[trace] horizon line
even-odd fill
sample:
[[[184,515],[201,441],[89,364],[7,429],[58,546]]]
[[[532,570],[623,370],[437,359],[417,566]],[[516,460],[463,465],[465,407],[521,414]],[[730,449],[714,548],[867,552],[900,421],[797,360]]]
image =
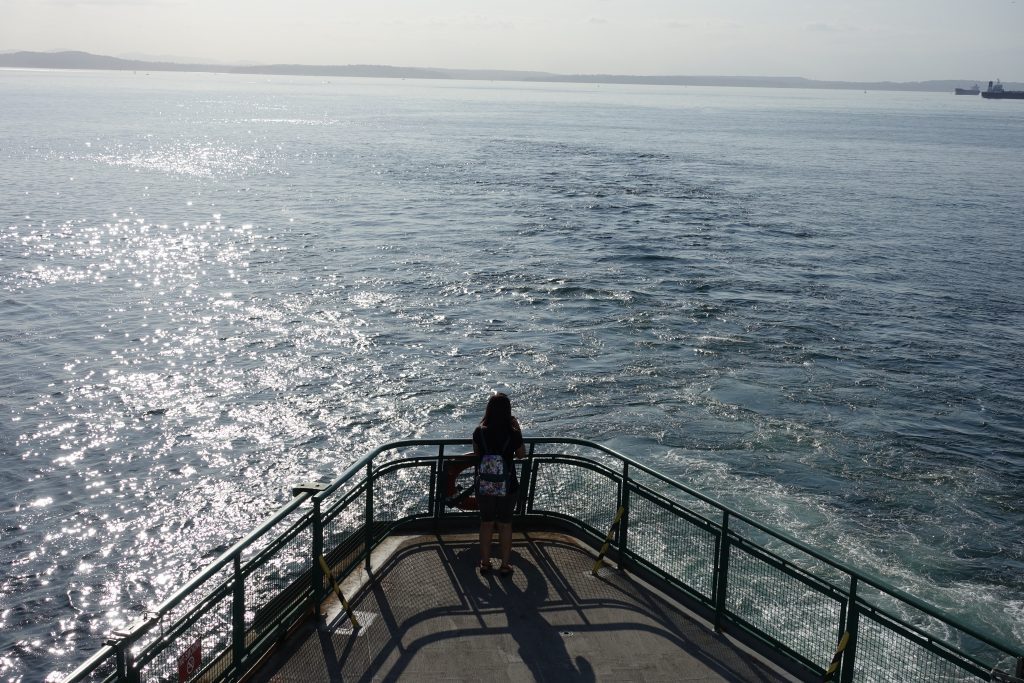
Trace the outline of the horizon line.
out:
[[[772,75],[674,74],[652,75],[605,73],[564,73],[524,69],[400,66],[384,64],[305,64],[297,62],[288,63],[238,64],[166,61],[159,59],[138,59],[95,54],[82,50],[61,50],[44,51],[20,50],[0,51],[0,65],[27,68],[122,70],[145,69],[167,71],[310,76],[365,77],[370,74],[326,73],[330,70],[375,69],[396,72],[375,74],[371,77],[397,78],[451,79],[455,74],[471,80],[475,77],[495,81],[494,76],[505,76],[504,80],[535,82],[596,82],[614,84],[694,85],[716,85],[712,83],[687,83],[683,81],[746,81],[745,85],[756,87],[794,87],[858,89],[868,87],[899,90],[932,90],[922,86],[933,85],[936,91],[947,90],[951,84],[984,83],[986,79],[969,79],[951,78],[904,81],[889,80],[853,81],[830,79],[815,79],[794,75]],[[12,57],[31,60],[35,57],[86,59],[93,64],[2,64]],[[718,85],[737,85],[737,83],[721,83]],[[1004,84],[1016,85],[1005,80]]]

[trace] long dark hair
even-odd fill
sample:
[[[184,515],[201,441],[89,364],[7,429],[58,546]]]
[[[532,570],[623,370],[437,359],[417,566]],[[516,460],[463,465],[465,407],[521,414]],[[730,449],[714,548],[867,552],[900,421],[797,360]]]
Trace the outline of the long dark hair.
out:
[[[488,400],[483,417],[480,423],[481,427],[494,430],[496,432],[510,432],[514,430],[515,426],[511,410],[511,403],[509,397],[503,393],[495,393]]]

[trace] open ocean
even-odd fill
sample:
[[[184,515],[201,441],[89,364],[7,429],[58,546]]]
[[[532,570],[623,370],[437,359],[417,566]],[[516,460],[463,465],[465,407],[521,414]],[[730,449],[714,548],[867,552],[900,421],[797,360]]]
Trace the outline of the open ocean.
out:
[[[408,437],[469,437],[491,386],[506,385],[528,435],[586,437],[616,448],[1007,640],[1024,638],[1024,103],[926,93],[298,78],[201,74],[10,71],[0,77],[0,681],[36,681],[73,669],[114,629],[136,619],[284,501],[293,482],[331,477],[384,441]]]

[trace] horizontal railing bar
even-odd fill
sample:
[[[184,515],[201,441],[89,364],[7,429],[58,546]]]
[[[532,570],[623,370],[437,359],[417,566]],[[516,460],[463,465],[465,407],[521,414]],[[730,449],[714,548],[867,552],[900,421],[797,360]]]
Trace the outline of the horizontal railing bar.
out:
[[[84,679],[91,674],[109,658],[116,658],[116,650],[113,646],[105,645],[81,665],[63,679],[63,683],[75,683]]]
[[[529,443],[561,444],[570,443],[577,445],[588,446],[629,463],[632,466],[659,480],[676,488],[716,508],[721,512],[728,512],[730,516],[774,537],[814,557],[873,585],[873,581],[878,581],[881,585],[874,586],[891,593],[897,589],[887,587],[883,581],[867,575],[861,575],[858,571],[845,566],[840,560],[809,546],[785,533],[765,525],[694,489],[631,458],[599,444],[580,439],[568,438],[540,438],[528,437],[523,440]],[[905,596],[911,600],[913,596]]]
[[[835,593],[842,596],[844,600],[848,598],[847,590],[834,584],[828,579],[781,557],[770,550],[750,540],[743,537],[730,529],[729,534],[731,544],[749,555],[756,557],[758,561],[773,567],[814,588],[823,594],[833,598]]]
[[[546,519],[556,519],[576,526],[591,534],[601,542],[607,532],[601,530],[574,516],[559,512],[548,510],[541,510],[539,511],[535,509],[526,514],[527,517]]]
[[[468,445],[472,444],[472,439],[407,439],[383,444],[361,458],[351,465],[322,491],[315,494],[320,499],[326,498],[363,469],[366,464],[385,452],[408,447],[459,445]]]

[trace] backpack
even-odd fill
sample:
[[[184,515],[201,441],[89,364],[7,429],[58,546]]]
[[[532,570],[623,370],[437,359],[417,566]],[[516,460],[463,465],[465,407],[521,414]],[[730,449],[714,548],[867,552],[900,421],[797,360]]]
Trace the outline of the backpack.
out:
[[[507,438],[500,451],[496,453],[490,452],[482,432],[480,436],[484,452],[477,469],[477,496],[491,496],[498,497],[509,494],[512,474],[512,467],[507,465],[503,454],[509,443],[511,436]]]

